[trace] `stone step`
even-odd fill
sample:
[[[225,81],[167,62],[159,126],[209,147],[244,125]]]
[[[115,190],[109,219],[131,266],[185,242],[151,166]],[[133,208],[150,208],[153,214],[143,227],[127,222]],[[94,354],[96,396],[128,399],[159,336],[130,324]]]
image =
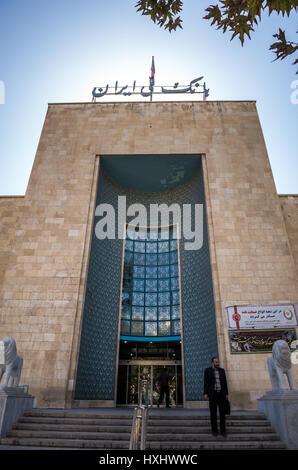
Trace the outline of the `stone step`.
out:
[[[111,441],[114,440],[121,441],[119,440],[130,441],[130,433],[123,433],[101,432],[87,432],[81,431],[77,432],[61,431],[52,431],[30,430],[14,430],[7,432],[7,437],[26,438],[46,438],[70,440],[74,439],[83,440],[107,440]]]
[[[15,451],[20,450],[61,450],[61,447],[41,447],[39,446],[37,447],[33,445],[33,446],[12,445],[5,445],[2,449],[0,444],[0,450],[4,449],[5,450],[11,450]],[[72,450],[69,448],[63,448],[63,450]],[[86,450],[88,449],[84,449],[82,450]]]
[[[105,425],[73,424],[51,423],[29,423],[20,421],[12,428],[18,430],[25,430],[58,431],[62,430],[69,431],[96,432],[112,432],[116,433],[131,432],[131,425],[127,426],[111,425]],[[148,424],[147,429],[149,433],[176,433],[180,434],[195,433],[207,433],[211,430],[209,422],[207,425],[193,426],[160,426]],[[265,426],[241,426],[240,425],[231,427],[227,426],[231,433],[275,433],[274,429],[269,425]]]
[[[156,410],[149,410],[150,419],[155,420],[162,420],[173,421],[188,420],[190,419],[194,421],[200,421],[204,420],[209,419],[210,415],[209,411],[203,414],[196,415],[193,413],[187,414],[187,412],[176,414],[172,413],[171,411],[163,413],[156,413]],[[226,420],[240,420],[244,422],[247,421],[254,420],[258,421],[267,420],[266,416],[261,413],[254,413],[238,414],[234,413],[226,416]]]
[[[185,426],[183,427],[191,426],[189,427],[197,426],[201,426],[205,425],[206,426],[210,425],[210,419],[211,418],[207,417],[199,422],[195,420],[181,420],[174,423],[172,421],[164,420],[152,420],[150,415],[148,419],[150,426],[168,427],[177,426]],[[248,426],[259,426],[263,427],[267,426],[271,426],[269,420],[249,420],[245,421],[233,420],[226,419],[227,426],[239,426],[243,427]]]
[[[274,433],[265,435],[263,434],[252,434],[248,433],[242,434],[236,434],[228,433],[228,437],[224,437],[219,434],[216,439],[218,442],[223,441],[228,441],[226,442],[235,441],[263,441],[280,441],[280,437]],[[160,434],[156,433],[152,434],[148,433],[147,436],[147,442],[153,441],[157,441],[161,442],[165,441],[178,442],[185,442],[181,435],[177,434]],[[197,433],[193,434],[188,433],[184,438],[189,442],[198,441],[196,442],[207,441],[214,441],[214,436],[210,433],[201,434]]]
[[[42,409],[34,409],[24,412],[23,417],[35,417],[75,419],[88,419],[105,420],[109,419],[113,420],[116,419],[120,420],[125,419],[132,419],[133,413],[132,409],[127,409],[121,413],[109,413],[104,411],[96,412],[90,412],[66,410]],[[165,420],[173,421],[190,419],[196,421],[205,420],[209,418],[209,410],[204,413],[194,414],[193,412],[189,413],[188,410],[182,410],[178,411],[174,409],[166,410],[149,409],[150,419]],[[227,416],[227,420],[231,419],[244,421],[249,420],[266,420],[266,416],[264,414],[256,412],[247,413],[233,412],[231,415]]]
[[[185,449],[190,450],[238,450],[253,449],[255,450],[260,449],[275,450],[286,449],[286,446],[280,441],[229,441],[225,440],[221,441],[218,440],[214,441],[201,441],[203,442],[193,441],[173,442],[169,440],[161,442],[157,441],[149,441],[147,444],[147,449],[162,450],[181,450]]]
[[[164,441],[147,441],[147,449],[162,450],[174,450],[189,449],[187,450],[211,449],[218,450],[223,449],[227,450],[248,449],[285,449],[286,447],[282,442],[265,440],[259,441],[250,440],[248,441],[229,441],[225,438],[219,439],[212,436],[214,440],[194,441],[183,441],[173,442],[172,440]],[[1,439],[1,446],[20,446],[30,448],[41,448],[88,449],[128,449],[130,444],[125,441],[112,441],[72,439],[38,438],[23,438],[5,438]]]
[[[96,419],[100,420],[111,419],[129,419],[133,417],[133,410],[125,410],[125,413],[110,413],[102,411],[98,412],[89,412],[79,411],[75,412],[71,410],[33,409],[24,412],[23,417],[41,417],[64,418],[87,419]]]
[[[147,433],[171,433],[175,434],[176,433],[184,434],[191,433],[189,434],[198,433],[208,433],[211,429],[209,422],[207,426],[192,426],[162,427],[147,425]],[[243,434],[244,433],[259,433],[266,434],[275,433],[274,427],[270,426],[233,426],[225,425],[228,431],[234,434],[239,433]]]
[[[80,437],[83,439],[111,439],[115,438],[122,439],[129,439],[130,433],[130,428],[95,428],[75,427],[67,428],[64,426],[42,426],[24,427],[21,425],[16,425],[12,430],[7,433],[7,437],[34,437],[39,436],[43,437],[74,438]],[[210,427],[185,428],[175,427],[163,431],[162,433],[154,428],[148,427],[147,431],[148,439],[155,436],[161,440],[172,436],[172,439],[181,439],[182,434],[191,440],[195,438],[200,439],[206,435],[210,435]],[[249,430],[246,428],[241,428],[239,433],[234,429],[226,428],[229,433],[229,438],[233,439],[238,436],[241,439],[251,436],[257,439],[261,438],[272,439],[279,439],[279,437],[272,428],[266,429],[265,434],[258,429]]]
[[[18,422],[20,423],[45,424],[50,424],[73,425],[88,425],[101,426],[105,425],[126,426],[130,426],[131,428],[132,422],[132,418],[126,419],[100,419],[72,418],[38,417],[29,417],[25,416],[20,418]]]
[[[57,431],[61,430],[70,431],[95,432],[109,432],[120,433],[131,432],[131,424],[126,426],[116,425],[109,425],[101,424],[103,425],[75,424],[53,423],[33,423],[19,422],[13,426],[13,429],[20,430],[30,430],[53,431]]]
[[[129,442],[117,440],[102,440],[68,439],[40,438],[16,438],[2,438],[0,441],[1,446],[19,446],[31,448],[31,447],[40,448],[50,448],[81,449],[81,448],[88,449],[94,448],[99,449],[129,449]]]
[[[100,426],[104,425],[127,426],[131,426],[132,422],[132,418],[126,419],[95,419],[91,418],[87,419],[73,418],[38,417],[28,417],[26,416],[19,419],[19,423],[32,423],[49,424],[80,425],[96,425]],[[172,427],[173,425],[190,426],[195,426],[208,425],[210,422],[210,418],[206,417],[201,420],[186,419],[180,420],[175,423],[171,420],[164,420],[154,419],[149,415],[148,419],[151,426],[152,425],[161,427],[165,426]],[[251,420],[241,421],[227,418],[226,421],[228,425],[233,426],[270,426],[269,420]]]

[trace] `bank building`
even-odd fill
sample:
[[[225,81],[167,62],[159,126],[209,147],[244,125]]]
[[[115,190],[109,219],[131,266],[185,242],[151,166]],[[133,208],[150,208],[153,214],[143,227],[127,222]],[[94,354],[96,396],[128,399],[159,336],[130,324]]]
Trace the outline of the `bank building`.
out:
[[[0,339],[12,335],[24,360],[21,383],[28,384],[38,408],[74,408],[131,406],[137,404],[139,380],[147,379],[149,386],[149,404],[156,407],[158,398],[156,383],[163,367],[169,370],[171,407],[199,408],[206,406],[203,396],[203,373],[216,355],[227,374],[231,404],[235,409],[250,410],[257,408],[257,399],[271,388],[267,362],[274,340],[284,338],[289,344],[297,338],[298,250],[298,196],[277,194],[255,101],[176,100],[174,95],[170,101],[130,101],[129,95],[121,101],[95,99],[91,102],[49,104],[25,196],[0,196],[1,269],[0,274]],[[145,223],[135,224],[141,207],[147,215]],[[149,214],[155,208],[161,208],[154,224]],[[294,381],[298,382],[298,367],[292,366]],[[161,217],[162,206],[168,213],[168,219]]]

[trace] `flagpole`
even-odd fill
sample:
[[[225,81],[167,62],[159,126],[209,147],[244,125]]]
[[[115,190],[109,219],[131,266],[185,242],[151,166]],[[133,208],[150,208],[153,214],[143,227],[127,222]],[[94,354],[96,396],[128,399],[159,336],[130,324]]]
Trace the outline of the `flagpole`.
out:
[[[154,56],[152,56],[151,74],[150,81],[150,85],[153,86],[154,86],[155,82],[155,71]],[[152,94],[150,96],[150,102],[152,102],[153,96],[153,91]]]

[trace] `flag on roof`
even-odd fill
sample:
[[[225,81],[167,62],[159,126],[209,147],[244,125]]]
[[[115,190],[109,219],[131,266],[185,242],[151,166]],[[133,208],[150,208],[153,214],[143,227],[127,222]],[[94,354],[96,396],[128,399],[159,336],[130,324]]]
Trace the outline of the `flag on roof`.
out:
[[[154,56],[152,56],[151,74],[150,80],[150,84],[153,85],[155,84],[155,71]]]

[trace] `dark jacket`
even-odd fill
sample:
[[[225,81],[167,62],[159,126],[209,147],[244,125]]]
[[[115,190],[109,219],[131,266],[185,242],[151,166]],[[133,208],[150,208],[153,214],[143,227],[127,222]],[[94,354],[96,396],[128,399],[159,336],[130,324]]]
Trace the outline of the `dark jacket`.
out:
[[[160,386],[165,388],[168,387],[168,380],[169,378],[167,369],[163,369],[163,370],[158,380],[160,385]]]
[[[205,369],[204,376],[204,394],[208,395],[209,399],[212,399],[214,393],[215,385],[214,367],[210,367]],[[221,386],[221,391],[224,396],[228,395],[228,390],[225,372],[224,369],[219,367],[218,369],[219,373],[219,377]]]

